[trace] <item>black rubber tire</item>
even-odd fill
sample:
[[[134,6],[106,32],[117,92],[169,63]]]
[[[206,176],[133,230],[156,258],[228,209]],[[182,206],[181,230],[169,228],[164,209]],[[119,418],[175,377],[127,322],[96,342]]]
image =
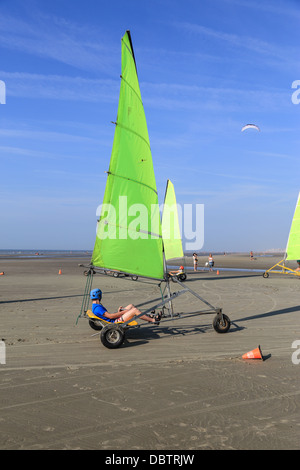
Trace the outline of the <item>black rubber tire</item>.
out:
[[[270,275],[266,272],[264,272],[263,275],[264,278],[268,278],[269,276]]]
[[[83,270],[83,274],[84,276],[88,276],[90,274],[94,274],[92,275],[96,274],[96,271],[94,270],[89,269],[84,271]]]
[[[103,323],[102,325],[101,321],[89,319],[89,326],[93,329],[97,331],[101,331],[103,327]]]
[[[231,323],[229,318],[227,315],[223,314],[217,314],[214,319],[213,322],[213,326],[216,332],[219,333],[227,333],[230,328]]]
[[[110,325],[106,325],[101,331],[100,335],[100,339],[103,345],[107,348],[111,349],[115,349],[119,347],[123,344],[125,337],[125,333],[123,329],[120,325],[114,324]]]

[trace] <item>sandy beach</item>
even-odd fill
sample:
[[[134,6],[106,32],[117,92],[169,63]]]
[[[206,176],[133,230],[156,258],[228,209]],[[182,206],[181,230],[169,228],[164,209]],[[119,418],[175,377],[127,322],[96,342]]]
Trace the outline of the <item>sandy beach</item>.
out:
[[[191,453],[196,450],[300,449],[300,420],[299,363],[300,353],[291,345],[300,340],[299,321],[300,306],[299,299],[300,278],[293,276],[272,273],[267,280],[260,273],[280,260],[280,256],[258,257],[252,262],[249,255],[215,255],[214,272],[202,271],[207,257],[199,257],[199,271],[192,272],[192,258],[185,261],[188,274],[186,284],[213,305],[221,307],[232,323],[228,334],[218,334],[212,327],[213,315],[200,315],[188,319],[184,317],[155,326],[148,326],[128,331],[123,345],[115,350],[106,349],[85,319],[76,320],[80,312],[86,279],[78,263],[88,263],[89,257],[0,259],[0,294],[1,339],[5,348],[5,363],[0,365],[1,386],[0,448],[9,450],[100,449],[109,452],[116,450],[185,450]],[[96,275],[92,285],[103,290],[103,303],[109,311],[116,311],[119,305],[139,304],[161,295],[156,282],[141,282]],[[183,313],[204,310],[200,301],[188,293],[174,301],[174,311]],[[262,349],[264,360],[244,360],[241,355],[258,347]]]

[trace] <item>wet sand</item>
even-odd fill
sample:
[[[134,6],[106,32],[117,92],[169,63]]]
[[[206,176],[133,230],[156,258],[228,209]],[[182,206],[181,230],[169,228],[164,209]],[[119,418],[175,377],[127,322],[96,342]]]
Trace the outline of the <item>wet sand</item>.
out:
[[[0,272],[6,272],[0,279],[0,336],[6,349],[6,364],[0,364],[1,425],[0,430],[0,449],[101,449],[110,453],[114,450],[194,451],[208,449],[299,449],[300,437],[299,364],[293,364],[292,355],[299,361],[300,355],[292,346],[294,341],[300,341],[299,321],[300,305],[299,298],[300,278],[273,273],[265,280],[258,271],[221,271],[224,267],[238,269],[269,269],[280,257],[258,258],[254,261],[243,255],[215,256],[215,272],[201,271],[202,265],[199,258],[199,272],[188,271],[187,285],[231,318],[232,324],[228,334],[217,334],[212,326],[213,314],[164,322],[159,326],[148,326],[128,331],[123,346],[115,350],[106,349],[85,319],[76,320],[80,311],[86,279],[78,264],[89,259],[70,258],[0,259]],[[102,288],[104,305],[111,311],[130,302],[138,304],[160,296],[160,291],[156,284],[96,275],[92,286]],[[204,308],[196,297],[185,293],[174,302],[175,312],[194,312]],[[265,360],[243,360],[241,356],[260,345]]]

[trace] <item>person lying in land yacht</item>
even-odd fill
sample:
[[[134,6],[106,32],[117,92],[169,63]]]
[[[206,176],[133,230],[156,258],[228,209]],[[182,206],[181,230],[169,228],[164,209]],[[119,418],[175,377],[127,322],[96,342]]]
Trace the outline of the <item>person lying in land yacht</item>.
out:
[[[90,297],[92,301],[92,311],[94,315],[105,321],[115,323],[122,322],[126,322],[141,314],[140,310],[132,304],[127,305],[124,309],[121,305],[119,308],[117,313],[109,313],[105,307],[101,304],[102,296],[102,292],[98,287],[90,292]],[[159,313],[153,317],[147,315],[143,315],[138,317],[145,321],[159,325],[162,315],[163,314]]]

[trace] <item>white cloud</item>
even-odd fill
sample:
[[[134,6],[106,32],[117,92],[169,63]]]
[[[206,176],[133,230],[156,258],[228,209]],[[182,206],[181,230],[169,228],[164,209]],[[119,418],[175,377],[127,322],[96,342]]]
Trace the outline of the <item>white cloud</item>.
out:
[[[267,12],[273,14],[282,16],[282,15],[291,17],[295,19],[300,19],[300,13],[299,8],[295,8],[294,3],[287,0],[280,2],[280,0],[277,0],[276,3],[274,1],[270,3],[266,0],[263,2],[261,1],[257,2],[253,0],[249,1],[250,0],[222,0],[227,3],[239,6],[243,8],[255,9],[261,12]]]
[[[40,131],[29,129],[17,129],[13,128],[9,129],[8,128],[4,129],[0,129],[0,136],[5,137],[13,138],[17,138],[21,137],[23,139],[25,138],[34,140],[49,141],[54,140],[57,142],[72,142],[76,143],[81,142],[100,142],[96,139],[90,138],[85,136],[75,135],[70,134],[51,131]]]
[[[260,102],[260,109],[276,109],[280,107],[288,107],[290,103],[290,89],[282,90],[274,87],[258,89],[248,87],[246,83],[226,87],[223,82],[220,86],[183,85],[179,83],[161,83],[141,82],[142,95],[145,106],[163,109],[200,109],[219,110],[224,109],[233,111],[241,109],[246,106],[257,108],[257,103]],[[113,103],[117,105],[120,83],[119,79],[97,79],[56,75],[35,74],[20,72],[10,72],[0,71],[0,76],[6,83],[7,97],[21,97],[31,99],[43,99],[77,101],[100,103]]]
[[[73,154],[73,153],[69,155],[64,153],[65,154],[60,154],[56,152],[50,152],[43,150],[35,150],[30,148],[26,148],[11,146],[5,146],[1,145],[0,148],[0,159],[4,157],[5,159],[7,156],[22,157],[28,157],[38,159],[50,159],[57,160],[68,159],[77,160],[79,159],[84,160],[85,156],[77,156]]]
[[[30,23],[7,14],[1,14],[0,19],[0,41],[1,47],[16,50],[43,58],[52,59],[77,68],[87,70],[95,70],[108,73],[119,63],[117,61],[118,55],[109,50],[107,43],[102,46],[101,41],[102,39],[99,31],[95,31],[54,16],[46,16],[34,11]]]
[[[7,96],[20,97],[31,99],[48,99],[95,102],[117,102],[119,87],[119,80],[103,79],[93,79],[89,78],[54,75],[36,74],[20,72],[10,72],[0,71],[0,77],[6,82]]]
[[[290,55],[287,49],[275,43],[271,43],[257,38],[254,36],[248,36],[229,33],[194,23],[183,22],[177,24],[177,26],[192,33],[200,35],[209,36],[217,40],[222,42],[222,44],[226,43],[242,50],[247,50],[266,57],[279,60],[285,63],[290,60],[294,61],[295,53],[295,49],[292,50]]]
[[[266,110],[282,108],[286,108],[290,106],[290,90],[264,86],[260,88],[251,86],[246,83],[237,83],[237,86],[226,87],[222,82],[220,86],[208,86],[186,85],[171,83],[142,83],[141,87],[143,94],[145,105],[157,106],[167,109],[204,109],[214,111],[224,109],[227,111],[235,111],[247,108],[249,113],[251,108],[257,110],[257,103],[259,103],[260,110],[266,109]]]

